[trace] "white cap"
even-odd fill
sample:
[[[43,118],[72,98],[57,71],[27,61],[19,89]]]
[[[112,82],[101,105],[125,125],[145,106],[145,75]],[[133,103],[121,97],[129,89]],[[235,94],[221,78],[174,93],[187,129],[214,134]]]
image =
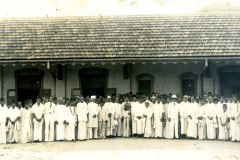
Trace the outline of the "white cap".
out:
[[[91,99],[96,99],[96,96],[91,96]]]
[[[176,95],[172,95],[171,99],[172,98],[173,100],[173,98],[177,99]]]
[[[107,96],[107,98],[111,98],[111,96]]]

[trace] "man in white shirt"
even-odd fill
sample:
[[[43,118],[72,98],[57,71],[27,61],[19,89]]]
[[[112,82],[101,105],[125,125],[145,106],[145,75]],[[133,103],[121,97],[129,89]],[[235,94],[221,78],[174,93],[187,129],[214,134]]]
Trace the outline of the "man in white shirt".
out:
[[[55,116],[56,132],[56,140],[61,141],[63,141],[65,138],[65,132],[66,116],[66,107],[63,103],[63,99],[61,96],[59,99],[59,104],[55,106],[55,112],[54,110]]]
[[[39,95],[37,98],[37,103],[34,104],[32,108],[32,122],[34,123],[34,127],[33,140],[36,141],[42,141],[42,130],[44,118],[45,108],[41,103],[41,98]]]
[[[189,106],[187,110],[187,115],[188,119],[187,117],[188,122],[187,137],[191,139],[196,139],[197,137],[197,114],[198,104],[195,102],[194,97],[191,97],[191,103],[189,103]]]
[[[102,100],[100,100],[98,107],[98,113],[99,111],[98,116],[98,137],[99,139],[103,138],[101,139],[106,139],[106,129],[105,131],[106,127],[106,118],[107,120],[106,110],[104,104]]]
[[[137,121],[135,119],[135,115],[137,107],[139,103],[139,102],[136,101],[136,96],[133,96],[133,101],[131,103],[131,110],[132,124],[132,134],[135,138],[137,135]]]
[[[5,144],[6,142],[6,131],[7,133],[6,126],[7,116],[6,114],[8,110],[7,105],[6,107],[4,98],[1,98],[0,114],[0,142],[1,144]]]
[[[84,102],[84,100],[83,96],[80,96],[80,101],[77,105],[77,109],[76,111],[77,115],[78,131],[78,135],[77,139],[83,141],[81,140],[86,140],[87,138],[87,129],[86,124],[88,120],[87,116],[88,114],[88,110],[87,103]]]
[[[118,137],[122,136],[122,131],[121,127],[122,128],[121,124],[122,116],[122,106],[119,102],[119,98],[115,98],[115,102],[114,104],[115,108],[115,112],[114,116],[115,122],[116,120],[118,125],[116,126],[115,127],[113,135],[114,136],[116,137],[117,135]]]
[[[137,135],[138,137],[142,137],[144,136],[143,121],[143,117],[145,105],[145,103],[143,103],[143,100],[141,96],[140,95],[138,99],[139,103],[136,105],[136,109],[134,115],[134,120],[136,120],[137,130]]]
[[[54,117],[55,119],[54,115],[55,105],[53,101],[53,97],[51,96],[49,100],[49,102],[45,103],[45,140],[46,142],[50,141],[50,142],[54,141]]]
[[[67,105],[66,112],[66,121],[65,132],[66,130],[65,134],[66,140],[71,141],[75,140],[75,133],[76,117],[76,109],[74,99],[72,99],[72,97],[70,102],[68,98],[66,100],[66,107]]]
[[[209,96],[208,101],[208,103],[206,105],[206,110],[205,112],[206,116],[207,132],[207,138],[210,140],[215,140],[216,136],[216,132],[215,128],[217,127],[216,117],[217,113],[217,108],[215,104],[213,102],[212,96]]]
[[[179,104],[175,101],[177,101],[177,99],[176,95],[172,95],[172,103],[171,101],[168,105],[168,120],[170,123],[170,139],[173,139],[174,137],[174,132],[175,134],[175,138],[178,138],[178,118],[181,118],[179,114]]]
[[[228,109],[228,115],[230,119],[230,133],[231,141],[235,141],[237,137],[236,130],[236,119],[238,116],[237,108],[237,104],[236,97],[234,97],[234,101],[232,98],[229,98]]]
[[[188,120],[187,122],[188,118],[187,111],[189,107],[188,96],[186,95],[183,96],[184,101],[180,103],[180,113],[181,119],[180,117],[181,125],[181,138],[186,139],[187,135],[187,130],[188,126],[187,128]]]
[[[17,108],[15,103],[13,100],[11,108],[9,109],[7,114],[8,116],[8,125],[9,135],[9,139],[10,143],[18,143],[19,141],[19,128],[20,112],[18,108]]]
[[[88,116],[87,129],[87,139],[91,140],[92,138],[97,139],[98,137],[98,132],[97,134],[98,128],[98,105],[94,102],[96,102],[96,96],[92,96],[90,102],[89,104],[88,102],[88,114],[89,112]]]
[[[130,121],[131,111],[130,113],[131,106],[131,102],[129,102],[129,98],[127,96],[125,99],[125,102],[122,103],[122,107],[123,123],[123,137],[129,137],[130,135],[130,131],[131,133],[130,128]]]
[[[113,136],[113,129],[115,129],[114,120],[115,108],[112,102],[111,101],[111,97],[109,96],[107,96],[107,101],[104,105],[104,106],[106,110],[107,119],[106,117],[107,124],[106,122],[107,127],[106,125],[107,130],[106,132],[106,136],[110,138]]]

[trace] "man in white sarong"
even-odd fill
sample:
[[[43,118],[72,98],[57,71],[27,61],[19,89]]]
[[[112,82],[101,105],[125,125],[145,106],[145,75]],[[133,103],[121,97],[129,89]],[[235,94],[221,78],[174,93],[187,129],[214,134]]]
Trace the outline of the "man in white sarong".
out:
[[[118,137],[122,136],[122,128],[121,124],[122,120],[122,106],[119,102],[119,98],[115,98],[115,102],[114,104],[115,108],[115,112],[114,117],[116,118],[114,118],[118,125],[116,126],[115,124],[115,127],[113,135],[114,136],[116,137],[117,135]]]
[[[125,102],[122,103],[122,108],[123,124],[123,137],[129,137],[130,135],[131,130],[130,129],[130,122],[131,110],[130,112],[131,106],[131,102],[129,102],[129,98],[127,96],[125,99]]]
[[[179,138],[178,135],[178,118],[181,118],[179,114],[179,104],[175,101],[177,101],[177,99],[176,95],[172,95],[172,102],[169,103],[168,108],[168,120],[170,123],[170,139],[173,139],[174,137],[174,132],[175,134],[175,138]]]
[[[6,142],[6,135],[7,129],[6,125],[7,119],[7,114],[6,114],[8,111],[8,109],[6,105],[5,106],[5,102],[4,98],[1,98],[0,114],[0,144],[5,144]]]
[[[107,121],[106,126],[107,130],[106,128],[106,136],[108,137],[112,137],[113,135],[113,129],[115,129],[114,120],[115,108],[112,102],[111,101],[111,96],[107,96],[107,101],[104,105],[106,112],[107,117],[106,120]]]
[[[80,98],[80,101],[77,105],[77,112],[76,110],[77,115],[78,131],[78,140],[86,140],[87,138],[87,128],[86,124],[88,120],[87,116],[88,112],[87,102],[86,104],[84,101],[84,99],[82,95]]]
[[[165,116],[165,123],[164,121],[165,127],[163,124],[163,137],[168,139],[169,137],[170,139],[170,123],[168,119],[169,119],[168,116],[168,105],[169,105],[165,99],[163,97],[162,101],[164,106]]]
[[[181,138],[186,139],[187,135],[187,129],[188,117],[187,112],[189,107],[188,96],[186,95],[183,96],[184,101],[180,103],[180,113],[181,119],[180,117],[181,125]]]
[[[139,103],[139,102],[136,101],[136,97],[134,95],[133,100],[131,103],[131,110],[132,124],[132,134],[135,138],[137,135],[137,122],[135,118],[135,115],[137,107]]]
[[[155,132],[154,136],[156,137],[154,138],[162,138],[163,128],[164,111],[164,107],[162,102],[160,101],[160,97],[158,97],[158,102],[156,101],[156,97],[154,96],[152,97],[153,109],[153,123],[154,123],[153,127]]]
[[[21,126],[22,124],[22,130],[21,143],[26,143],[31,142],[31,129],[32,125],[31,116],[32,112],[30,108],[29,109],[29,104],[26,104],[25,102],[25,108],[23,109],[22,116],[22,121]]]
[[[104,104],[102,100],[101,99],[98,107],[98,113],[99,111],[98,116],[98,138],[101,139],[106,139],[106,129],[105,131],[106,127],[106,118],[107,120],[106,110]]]
[[[152,110],[149,106],[149,102],[145,102],[145,106],[143,110],[143,118],[144,116],[143,121],[144,137],[147,138],[151,137],[152,135],[152,114],[153,116]]]
[[[67,100],[66,98],[67,105],[68,107],[66,109],[66,125],[67,125],[65,129],[66,131],[66,136],[65,136],[68,141],[74,141],[75,139],[75,128],[77,119],[76,116],[76,110],[74,98],[73,100],[72,97],[70,103],[68,98]],[[69,102],[69,106],[68,104]]]
[[[207,132],[207,138],[210,140],[215,140],[216,136],[216,132],[215,128],[217,127],[216,116],[217,112],[217,108],[215,104],[214,105],[213,100],[211,96],[209,96],[208,101],[208,103],[206,105],[206,110],[205,112],[206,116]]]
[[[20,113],[19,126],[19,141],[21,144],[21,139],[22,135],[21,137],[22,133],[22,113],[23,111],[22,102],[18,102],[18,104],[17,108],[18,108]]]
[[[9,109],[7,114],[8,118],[8,122],[9,138],[9,142],[12,143],[18,143],[19,141],[19,128],[20,112],[18,108],[17,108],[15,103],[13,100],[11,108]]]
[[[41,98],[39,95],[37,98],[37,103],[34,104],[32,108],[32,122],[34,123],[34,127],[33,140],[36,141],[42,141],[42,130],[44,118],[45,108],[41,103]]]
[[[63,103],[63,99],[61,96],[59,99],[59,105],[58,103],[55,107],[55,116],[56,132],[56,140],[61,141],[65,139],[65,132],[66,116],[66,107]]]
[[[200,101],[200,105],[198,105],[197,114],[198,131],[198,136],[200,140],[205,140],[206,138],[206,115],[205,113],[206,109],[205,102],[203,98],[201,98]]]
[[[223,112],[223,104],[226,104],[224,100],[224,96],[223,98],[222,96],[217,104],[217,118],[219,131],[217,132],[219,132],[218,135],[218,139],[221,139],[219,138],[220,134],[220,129],[223,129],[221,128],[222,126],[220,122],[220,117],[222,116]]]
[[[55,105],[53,101],[53,97],[51,96],[49,100],[49,102],[45,103],[45,141],[48,142],[48,141],[53,142],[54,140],[54,122],[55,116],[54,118],[55,113],[54,115],[55,109]]]
[[[196,139],[197,137],[197,114],[198,104],[195,102],[194,97],[191,97],[191,104],[190,102],[187,109],[188,121],[188,126],[187,133],[187,137],[193,139],[191,138]]]
[[[227,104],[222,104],[222,112],[218,111],[218,116],[219,122],[218,120],[219,128],[219,134],[218,136],[219,140],[228,140],[228,132],[229,126],[228,121],[229,117],[228,119],[227,106]]]
[[[235,141],[237,137],[236,134],[237,136],[236,131],[236,119],[238,116],[237,108],[236,97],[234,97],[234,101],[235,101],[234,103],[232,98],[229,98],[228,109],[228,116],[230,119],[230,132],[229,136],[230,135],[229,137],[231,137],[231,141]]]
[[[143,117],[145,105],[145,103],[143,103],[143,100],[141,96],[139,96],[138,101],[140,102],[136,105],[136,109],[134,115],[134,119],[136,120],[137,130],[137,135],[138,137],[142,137],[144,136],[144,132],[143,125],[144,127],[143,122]]]
[[[88,116],[87,129],[87,139],[91,140],[92,138],[97,139],[98,137],[98,116],[97,118],[98,114],[98,105],[94,102],[96,102],[96,96],[91,96],[90,104],[89,102],[88,105],[88,114],[89,112]]]

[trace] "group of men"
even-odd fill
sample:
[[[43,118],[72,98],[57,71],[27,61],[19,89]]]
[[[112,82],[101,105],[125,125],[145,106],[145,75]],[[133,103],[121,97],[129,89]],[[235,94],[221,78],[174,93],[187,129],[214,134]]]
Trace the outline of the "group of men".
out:
[[[153,93],[151,97],[145,95],[135,94],[137,95],[128,94],[115,96],[99,97],[93,96],[85,98],[82,96],[71,98],[59,98],[53,97],[42,99],[39,95],[35,104],[25,103],[23,108],[21,101],[17,104],[13,101],[11,105],[7,106],[3,98],[1,98],[0,114],[0,143],[23,143],[43,141],[49,142],[56,141],[65,141],[100,139],[116,137],[131,137],[154,138],[183,139],[220,140],[235,141],[240,142],[240,104],[236,96],[228,98],[211,96],[194,97],[186,96],[181,97],[178,95],[160,95]]]

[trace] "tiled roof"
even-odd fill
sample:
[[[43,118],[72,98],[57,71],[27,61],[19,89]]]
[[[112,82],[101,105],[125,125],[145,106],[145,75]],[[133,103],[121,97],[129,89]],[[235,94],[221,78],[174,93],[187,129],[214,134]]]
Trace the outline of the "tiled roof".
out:
[[[0,60],[10,59],[14,60],[33,59],[47,59],[51,58],[58,59],[64,59],[69,58],[73,59],[110,58],[132,58],[191,57],[191,56],[198,57],[235,56],[240,56],[240,13],[210,13],[206,14],[178,15],[131,16],[81,17],[36,18],[0,19]]]

